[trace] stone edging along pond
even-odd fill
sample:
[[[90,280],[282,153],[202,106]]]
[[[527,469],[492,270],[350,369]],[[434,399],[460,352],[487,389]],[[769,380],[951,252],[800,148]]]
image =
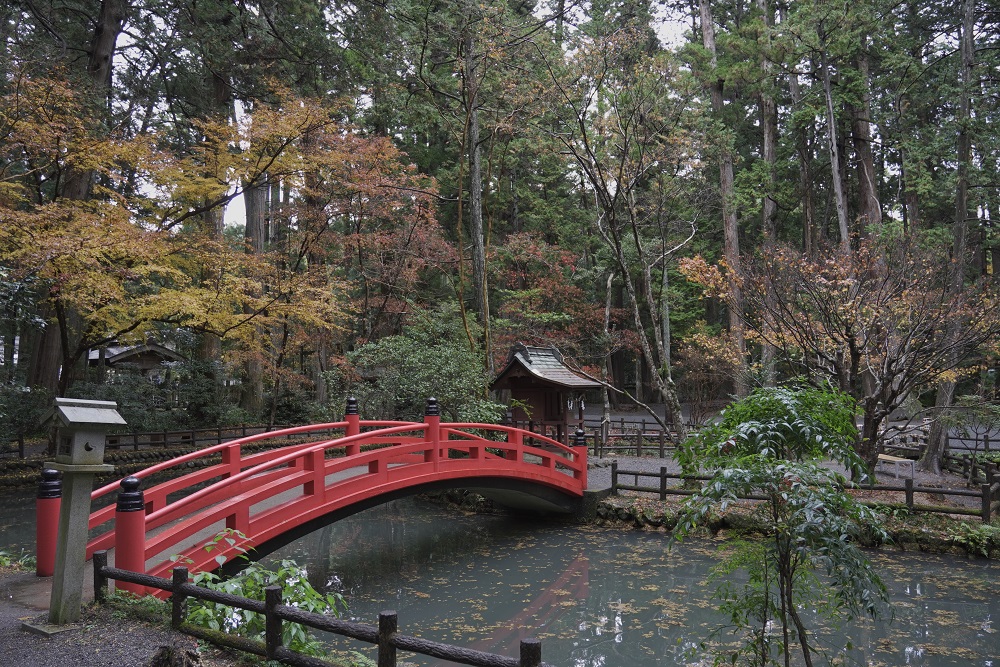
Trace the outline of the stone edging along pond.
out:
[[[859,536],[864,547],[891,550],[914,551],[1000,560],[1000,520],[985,526],[978,520],[963,519],[943,514],[910,514],[894,509],[881,514],[881,526],[889,536],[886,541],[876,542],[871,534]],[[632,496],[606,496],[598,500],[590,518],[575,517],[570,520],[623,529],[635,529],[667,533],[675,526],[682,501],[650,499]],[[751,504],[736,504],[725,513],[713,515],[704,529],[706,535],[763,535],[763,524],[756,519]],[[421,494],[426,499],[470,513],[493,513],[505,511],[480,495],[460,489]]]
[[[858,538],[863,547],[965,556],[979,558],[1000,559],[1000,520],[984,525],[977,519],[959,518],[953,515],[908,513],[894,508],[880,513],[882,527],[888,535],[887,541],[877,541],[872,533],[863,532]],[[610,496],[598,503],[593,522],[599,525],[625,527],[666,533],[673,529],[679,515],[680,501],[666,501],[628,496]],[[732,505],[726,512],[713,515],[703,530],[708,534],[764,534],[763,523],[756,519],[752,505]]]

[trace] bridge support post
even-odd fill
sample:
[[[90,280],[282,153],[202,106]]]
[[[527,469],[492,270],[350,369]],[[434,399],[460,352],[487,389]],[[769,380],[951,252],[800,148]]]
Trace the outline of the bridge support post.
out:
[[[141,482],[138,478],[130,476],[122,480],[120,484],[122,489],[118,497],[115,515],[115,566],[119,569],[145,573],[145,506],[143,492],[140,488]],[[142,596],[145,592],[145,586],[116,580],[114,588]]]
[[[581,428],[578,428],[575,433],[573,441],[574,449],[574,453],[577,463],[581,463],[581,469],[574,474],[575,478],[587,480],[587,462],[588,450],[585,431]]]
[[[48,577],[54,575],[56,545],[58,540],[59,518],[62,493],[62,486],[58,471],[51,469],[43,469],[36,497],[36,577]]]
[[[360,434],[360,418],[358,408],[358,400],[354,397],[350,397],[347,401],[345,412],[345,420],[347,424],[344,435],[348,437]],[[360,453],[360,443],[353,443],[346,446],[345,456],[349,456]]]
[[[425,461],[437,461],[441,458],[440,432],[440,409],[436,398],[431,397],[427,399],[425,411],[424,423],[426,424],[425,435],[425,442],[429,443],[430,447],[425,453]]]

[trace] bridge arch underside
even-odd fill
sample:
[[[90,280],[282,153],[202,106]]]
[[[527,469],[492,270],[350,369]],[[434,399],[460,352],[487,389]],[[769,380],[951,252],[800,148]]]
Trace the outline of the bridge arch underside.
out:
[[[240,570],[250,561],[258,560],[299,539],[330,524],[368,509],[405,497],[454,489],[464,489],[483,496],[512,511],[529,513],[542,516],[577,514],[580,510],[582,499],[565,493],[553,487],[520,479],[497,477],[482,477],[473,479],[450,479],[434,481],[392,490],[345,505],[289,528],[280,534],[254,546],[243,558],[229,560],[220,570],[225,574],[232,574]]]

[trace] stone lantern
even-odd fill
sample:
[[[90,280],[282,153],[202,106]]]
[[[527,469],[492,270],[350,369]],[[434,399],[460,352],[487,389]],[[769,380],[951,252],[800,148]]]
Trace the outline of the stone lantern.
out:
[[[90,499],[95,475],[114,471],[114,466],[104,464],[106,434],[109,428],[127,424],[119,413],[115,402],[64,398],[56,398],[54,406],[47,414],[43,423],[56,427],[56,453],[54,461],[44,463],[45,468],[63,472],[63,498],[59,515],[58,538],[56,544],[55,565],[48,622],[58,625],[77,622],[80,614],[91,504]]]

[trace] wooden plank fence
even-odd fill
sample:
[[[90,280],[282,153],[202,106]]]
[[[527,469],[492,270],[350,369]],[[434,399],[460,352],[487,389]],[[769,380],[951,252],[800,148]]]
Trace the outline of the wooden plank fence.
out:
[[[109,580],[117,580],[171,592],[171,624],[175,629],[210,642],[297,667],[336,667],[334,663],[295,652],[281,645],[282,622],[298,623],[309,628],[377,645],[377,667],[398,667],[397,649],[417,654],[480,667],[553,667],[541,661],[541,642],[536,639],[521,639],[519,657],[515,658],[399,634],[396,611],[384,611],[379,614],[378,626],[347,621],[281,604],[281,586],[265,587],[265,601],[259,601],[205,588],[189,583],[187,567],[174,567],[171,579],[109,567],[106,551],[94,552],[94,582],[95,598],[99,604],[106,601]],[[207,630],[186,622],[186,601],[190,598],[204,600],[265,615],[265,642]]]
[[[966,489],[945,489],[937,487],[917,487],[912,479],[905,479],[903,485],[868,484],[848,487],[863,490],[904,492],[905,505],[910,511],[955,514],[981,517],[982,523],[990,523],[993,517],[1000,516],[1000,476],[993,466],[986,466],[987,481],[979,485],[978,490]],[[684,481],[709,481],[714,478],[709,475],[683,475],[668,472],[666,467],[661,467],[659,472],[620,470],[617,461],[613,461],[611,467],[611,492],[616,495],[620,491],[657,494],[660,500],[665,500],[669,494],[685,496],[697,493],[696,489],[684,488]],[[978,508],[918,504],[914,502],[914,493],[924,493],[956,497],[971,497],[980,499]],[[647,486],[640,484],[640,478],[658,480],[657,486]],[[749,500],[767,500],[762,496],[751,496],[742,499]],[[632,477],[633,484],[622,483],[621,477]],[[875,506],[885,506],[887,503],[865,503]]]

